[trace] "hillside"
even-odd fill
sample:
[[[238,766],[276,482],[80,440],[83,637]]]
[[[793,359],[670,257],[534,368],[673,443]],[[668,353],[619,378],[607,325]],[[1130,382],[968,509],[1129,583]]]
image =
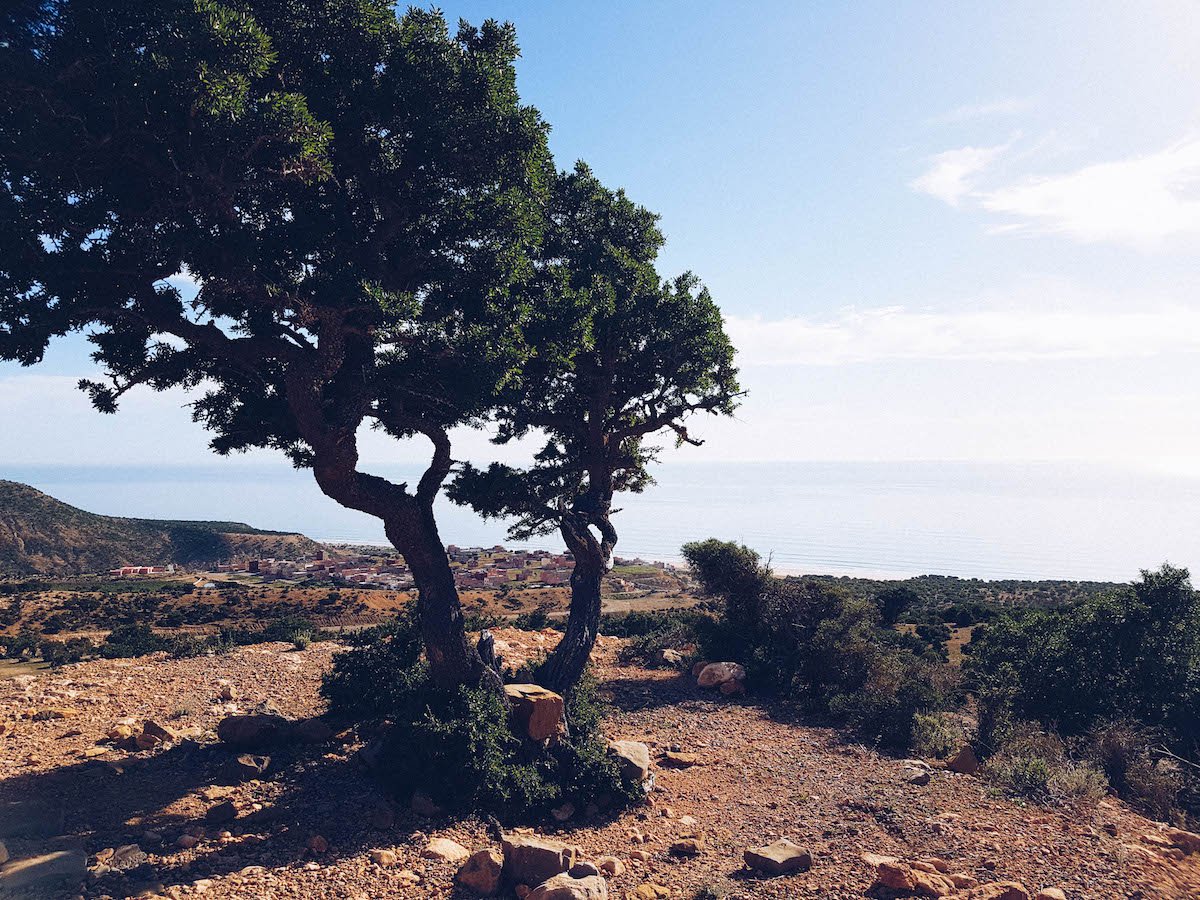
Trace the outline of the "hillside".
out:
[[[0,479],[0,575],[67,574],[101,572],[126,564],[161,564],[200,565],[233,558],[261,556],[289,556],[312,552],[318,545],[302,535],[256,529],[242,523],[213,521],[178,521],[125,518],[99,515],[72,507],[29,486]]]

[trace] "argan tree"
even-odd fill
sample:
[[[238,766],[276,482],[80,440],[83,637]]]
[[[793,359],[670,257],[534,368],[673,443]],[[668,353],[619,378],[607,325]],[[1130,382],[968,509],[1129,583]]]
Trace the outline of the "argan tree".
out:
[[[444,685],[476,682],[484,667],[466,638],[453,577],[434,518],[433,503],[451,467],[450,427],[477,421],[520,356],[521,298],[511,288],[530,274],[530,251],[538,242],[545,187],[552,176],[542,120],[515,92],[513,29],[492,22],[451,33],[439,13],[413,9],[398,18],[388,0],[160,0],[15,0],[0,11],[0,358],[36,365],[53,338],[86,332],[102,375],[84,385],[98,409],[109,412],[134,387],[191,389],[199,394],[193,408],[219,454],[257,447],[276,448],[313,473],[321,490],[340,504],[377,517],[411,568],[419,593],[421,627],[434,680]],[[374,426],[397,440],[424,439],[433,447],[424,473],[413,486],[359,471],[359,434]],[[167,280],[181,272],[195,280],[199,293],[184,296]]]
[[[532,355],[498,398],[498,441],[505,442],[536,433],[547,439],[531,466],[523,469],[496,463],[484,470],[464,466],[447,490],[451,498],[487,516],[517,518],[510,535],[517,540],[557,530],[574,557],[570,612],[564,637],[542,667],[538,680],[550,688],[568,692],[582,674],[598,632],[601,610],[601,585],[619,536],[612,520],[614,497],[621,492],[640,492],[652,481],[648,469],[659,453],[646,439],[664,432],[681,444],[700,444],[687,430],[686,420],[697,412],[732,415],[739,392],[732,346],[716,303],[691,273],[665,282],[654,267],[663,239],[656,216],[618,192],[606,189],[582,163],[555,181],[539,269],[530,284],[532,320],[526,324]]]

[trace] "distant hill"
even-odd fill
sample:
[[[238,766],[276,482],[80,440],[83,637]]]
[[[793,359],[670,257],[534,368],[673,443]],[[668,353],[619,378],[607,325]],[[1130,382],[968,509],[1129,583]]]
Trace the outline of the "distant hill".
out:
[[[58,575],[104,572],[123,565],[176,565],[195,566],[229,560],[259,557],[291,557],[312,552],[320,546],[304,535],[260,530],[237,522],[151,520],[104,516],[77,509],[25,484],[0,479],[0,574],[17,575],[42,574]]]

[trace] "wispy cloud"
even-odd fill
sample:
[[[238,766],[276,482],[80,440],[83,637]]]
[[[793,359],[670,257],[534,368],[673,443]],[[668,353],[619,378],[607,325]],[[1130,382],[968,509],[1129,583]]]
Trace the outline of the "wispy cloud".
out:
[[[974,191],[976,178],[1007,150],[1010,144],[987,147],[967,146],[942,152],[930,158],[930,167],[920,176],[909,184],[916,191],[930,195],[952,206],[958,206],[962,200]]]
[[[896,306],[865,309],[849,309],[827,319],[798,317],[775,319],[730,317],[727,324],[743,365],[808,365],[829,366],[892,360],[991,360],[1110,359],[1143,357],[1169,353],[1200,353],[1200,308],[1169,306],[1137,311],[1093,311],[1085,309],[1045,309],[1015,308],[950,311],[917,310]]]
[[[935,154],[925,172],[909,185],[956,208],[974,208],[1004,217],[989,227],[992,233],[1057,234],[1085,243],[1112,242],[1147,248],[1178,235],[1200,235],[1200,137],[1192,137],[1173,144],[1160,151],[1114,161],[1086,165],[1075,170],[1053,175],[1029,175],[1005,182],[993,176],[994,165],[1008,150],[1013,142],[996,147],[963,147]]]
[[[1029,110],[1033,104],[1031,98],[1015,97],[1006,97],[989,101],[965,104],[930,118],[926,121],[932,125],[947,125],[982,119],[1016,115]]]
[[[1117,242],[1148,245],[1179,234],[1200,234],[1200,137],[1175,143],[1159,152],[1118,161],[1090,165],[1066,174],[1028,178],[981,193],[978,201],[985,210],[1015,218],[1005,230],[1060,234],[1085,242]]]

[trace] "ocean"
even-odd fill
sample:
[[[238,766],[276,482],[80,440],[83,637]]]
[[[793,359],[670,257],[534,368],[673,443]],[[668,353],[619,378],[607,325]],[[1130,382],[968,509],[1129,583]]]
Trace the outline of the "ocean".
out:
[[[1127,580],[1166,561],[1200,570],[1200,479],[1092,464],[929,462],[674,463],[656,468],[657,483],[641,495],[622,497],[615,520],[620,535],[617,556],[676,561],[684,542],[712,537],[743,542],[759,552],[780,572],[891,577],[931,574],[981,578]],[[93,512],[119,516],[238,520],[261,528],[302,532],[318,540],[383,544],[383,530],[375,519],[340,507],[320,494],[309,474],[286,465],[217,460],[212,465],[177,467],[0,466],[0,477],[26,482],[66,502]],[[444,541],[466,547],[507,543],[504,523],[486,520],[441,500],[438,519]],[[417,468],[379,467],[372,470],[399,480],[417,479]],[[553,534],[530,545],[552,549],[562,547]]]

